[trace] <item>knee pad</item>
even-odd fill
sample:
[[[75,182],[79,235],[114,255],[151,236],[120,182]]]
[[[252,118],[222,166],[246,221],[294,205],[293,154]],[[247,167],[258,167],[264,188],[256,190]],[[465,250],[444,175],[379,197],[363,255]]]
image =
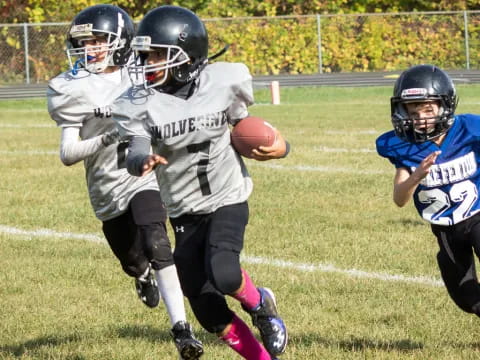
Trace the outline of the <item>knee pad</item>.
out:
[[[478,303],[472,306],[472,312],[479,317],[480,317],[480,303]]]
[[[135,262],[125,263],[121,263],[122,267],[122,268],[126,274],[132,277],[138,278],[139,277],[145,273],[145,269],[149,266],[149,262],[145,256],[143,259],[141,259],[137,258]]]
[[[212,256],[211,261],[211,265],[209,277],[215,288],[223,294],[232,294],[240,288],[242,279],[241,269],[239,259],[239,254],[228,250],[221,251]]]
[[[225,329],[227,325],[233,321],[233,312],[229,309],[224,296],[215,292],[208,292],[195,297],[189,297],[188,299],[192,309],[197,319],[203,328],[210,333],[220,333]]]
[[[144,245],[144,251],[146,256],[151,264],[153,269],[160,270],[174,264],[170,241],[167,234],[164,224],[151,224],[149,225],[140,225],[139,228]]]
[[[471,306],[465,302],[456,298],[451,297],[453,298],[452,299],[457,306],[459,308],[463,311],[467,313],[474,313],[478,315],[476,316],[480,316],[480,307],[478,307],[478,305]]]

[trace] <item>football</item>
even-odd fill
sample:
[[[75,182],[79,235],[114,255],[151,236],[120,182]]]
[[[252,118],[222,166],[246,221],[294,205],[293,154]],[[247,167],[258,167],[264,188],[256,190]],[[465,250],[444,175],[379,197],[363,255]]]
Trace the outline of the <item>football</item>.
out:
[[[273,126],[266,121],[259,117],[249,116],[238,122],[233,128],[231,134],[231,141],[233,146],[239,154],[250,159],[252,151],[260,146],[271,146],[275,140],[275,132]]]

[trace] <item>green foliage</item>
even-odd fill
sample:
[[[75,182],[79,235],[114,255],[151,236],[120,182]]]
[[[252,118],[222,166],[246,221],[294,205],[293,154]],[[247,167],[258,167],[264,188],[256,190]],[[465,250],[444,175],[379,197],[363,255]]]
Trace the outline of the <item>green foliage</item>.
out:
[[[346,14],[356,12],[450,10],[473,9],[480,6],[480,1],[443,1],[437,2],[404,0],[390,1],[361,0],[357,1],[341,0],[334,1],[270,0],[261,1],[239,0],[192,0],[178,1],[168,0],[161,3],[185,6],[197,12],[206,22],[210,38],[210,53],[214,54],[226,44],[231,44],[230,50],[220,59],[248,64],[253,75],[283,74],[310,74],[319,72],[320,56],[322,64],[321,72],[386,71],[401,69],[420,62],[433,63],[444,68],[465,68],[466,61],[464,18],[462,12],[443,14],[422,13],[369,15]],[[67,26],[45,26],[41,27],[28,27],[30,79],[34,82],[45,82],[66,68],[66,59],[63,51]],[[10,0],[0,0],[0,13],[9,15],[4,18],[12,23],[25,22],[64,21],[68,23],[76,13],[85,7],[106,1],[80,0],[72,4],[64,1],[44,0],[21,0],[14,3]],[[25,58],[23,27],[0,27],[0,77],[3,83],[12,83],[23,77]],[[468,13],[468,33],[470,61],[470,68],[478,68],[480,64],[480,14]],[[138,21],[150,9],[159,5],[154,1],[119,0],[113,3],[125,9]],[[286,17],[272,17],[285,14],[299,14]],[[315,13],[323,15],[302,15]]]
[[[444,68],[463,68],[465,63],[465,55],[463,35],[463,17],[452,15],[410,15],[372,16],[356,16],[328,17],[322,21],[322,43],[324,71],[328,72],[349,71],[370,71],[379,70],[386,71],[405,68],[416,63],[433,62]]]
[[[324,16],[320,17],[322,72],[375,71],[387,71],[405,68],[417,63],[434,63],[443,68],[464,68],[466,63],[464,32],[464,21],[462,13],[442,15],[413,13],[406,15],[362,15]],[[249,20],[217,21],[208,23],[213,45],[223,41],[233,44],[231,53],[226,56],[227,60],[244,62],[249,65],[253,74],[306,74],[318,72],[318,55],[317,17],[298,17],[277,19],[262,18]],[[479,16],[472,13],[469,17],[469,30],[471,65],[478,66],[479,60],[478,51],[471,51],[479,46]]]
[[[224,43],[231,44],[231,48],[221,60],[247,63],[254,74],[271,74],[288,73],[292,74],[317,72],[318,68],[316,41],[317,41],[316,32],[315,18],[273,19],[260,18],[249,21],[218,21],[206,22],[210,37],[212,53],[222,47]]]
[[[437,1],[419,0],[314,0],[307,1],[301,0],[166,0],[161,2],[150,0],[118,0],[114,1],[100,0],[66,0],[62,1],[52,0],[0,0],[0,14],[3,23],[42,22],[57,22],[70,21],[78,11],[88,6],[101,3],[110,3],[121,7],[128,11],[133,18],[138,20],[149,10],[161,5],[179,5],[190,9],[205,18],[233,17],[244,16],[273,16],[296,15],[329,14],[341,14],[391,12],[467,10],[480,10],[480,0],[441,0]]]

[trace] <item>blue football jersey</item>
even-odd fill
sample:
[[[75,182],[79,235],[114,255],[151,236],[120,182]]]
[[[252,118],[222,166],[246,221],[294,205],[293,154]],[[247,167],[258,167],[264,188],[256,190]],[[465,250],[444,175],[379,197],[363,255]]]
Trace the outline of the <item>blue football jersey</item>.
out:
[[[456,115],[453,125],[452,125],[440,146],[430,141],[418,144],[406,142],[397,137],[393,131],[385,133],[376,140],[377,153],[381,156],[387,158],[398,168],[406,168],[412,173],[426,156],[435,151],[442,151],[426,178],[424,178],[415,191],[413,196],[416,209],[423,218],[432,224],[445,225],[451,225],[456,224],[472,216],[480,211],[480,204],[478,190],[480,183],[480,116],[469,114]]]

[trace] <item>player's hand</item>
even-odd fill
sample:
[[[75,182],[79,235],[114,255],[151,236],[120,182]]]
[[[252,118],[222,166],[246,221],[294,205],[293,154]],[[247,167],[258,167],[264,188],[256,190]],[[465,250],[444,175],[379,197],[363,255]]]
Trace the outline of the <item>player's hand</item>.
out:
[[[440,154],[442,152],[440,151],[436,151],[429,154],[429,155],[424,158],[420,164],[412,174],[411,176],[415,176],[413,177],[419,182],[423,179],[429,174],[431,166],[435,164],[436,160]]]
[[[119,131],[116,129],[113,130],[109,132],[107,132],[102,135],[102,142],[105,147],[106,147],[117,142],[119,140],[120,136]]]
[[[252,158],[259,161],[264,161],[272,159],[276,159],[284,157],[286,153],[286,144],[285,140],[279,131],[275,127],[275,139],[274,143],[270,146],[261,146],[257,149],[252,149]]]
[[[157,154],[152,154],[145,158],[142,168],[142,172],[141,176],[143,176],[151,172],[156,166],[161,165],[167,165],[168,161],[163,157]]]

